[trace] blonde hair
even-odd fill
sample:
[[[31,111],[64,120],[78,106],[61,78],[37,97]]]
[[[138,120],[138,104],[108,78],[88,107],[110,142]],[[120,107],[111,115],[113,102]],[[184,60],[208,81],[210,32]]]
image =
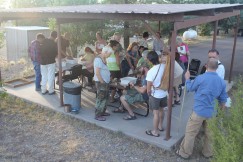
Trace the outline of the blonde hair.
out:
[[[127,50],[127,51],[131,51],[134,46],[138,46],[138,43],[136,42],[131,43],[128,47]]]

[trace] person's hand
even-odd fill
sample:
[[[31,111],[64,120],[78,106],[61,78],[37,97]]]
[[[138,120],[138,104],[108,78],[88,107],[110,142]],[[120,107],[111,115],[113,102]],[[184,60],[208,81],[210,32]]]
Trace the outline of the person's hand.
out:
[[[134,85],[131,81],[129,84],[131,89],[132,87],[133,89]]]
[[[188,70],[185,74],[185,78],[186,80],[190,79],[190,72]]]

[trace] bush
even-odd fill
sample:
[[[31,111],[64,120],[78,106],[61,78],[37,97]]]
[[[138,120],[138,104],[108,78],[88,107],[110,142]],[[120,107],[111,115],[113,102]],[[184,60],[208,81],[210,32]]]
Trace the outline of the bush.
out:
[[[213,139],[213,145],[214,157],[211,161],[218,162],[242,162],[243,160],[243,121],[242,117],[243,113],[243,79],[242,77],[237,81],[236,88],[233,92],[233,101],[231,107],[228,112],[218,109],[218,116],[209,121],[209,129],[211,130]]]
[[[209,23],[205,24],[203,24],[198,26],[199,31],[199,35],[202,36],[209,36],[212,30],[212,25]]]

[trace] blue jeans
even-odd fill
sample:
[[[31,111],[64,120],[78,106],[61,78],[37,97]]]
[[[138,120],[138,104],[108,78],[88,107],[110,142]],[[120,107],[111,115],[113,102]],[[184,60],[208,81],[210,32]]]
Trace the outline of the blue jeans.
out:
[[[40,63],[36,61],[32,61],[33,65],[34,65],[35,75],[35,85],[36,89],[40,89],[41,87],[40,83],[41,81],[41,76]]]

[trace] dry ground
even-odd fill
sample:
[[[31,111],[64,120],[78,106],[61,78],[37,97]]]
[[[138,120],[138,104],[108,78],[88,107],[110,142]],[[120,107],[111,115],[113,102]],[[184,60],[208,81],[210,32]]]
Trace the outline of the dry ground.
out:
[[[165,151],[161,149],[128,137],[127,137],[120,132],[113,132],[103,129],[91,124],[84,122],[61,113],[56,112],[47,108],[44,108],[34,104],[27,103],[17,98],[11,97],[1,98],[0,105],[0,161],[147,161],[162,161],[169,162],[184,161],[177,158],[173,152]],[[202,143],[197,139],[196,148],[192,157],[191,162],[198,161],[202,162],[209,161],[199,155],[199,151]]]

